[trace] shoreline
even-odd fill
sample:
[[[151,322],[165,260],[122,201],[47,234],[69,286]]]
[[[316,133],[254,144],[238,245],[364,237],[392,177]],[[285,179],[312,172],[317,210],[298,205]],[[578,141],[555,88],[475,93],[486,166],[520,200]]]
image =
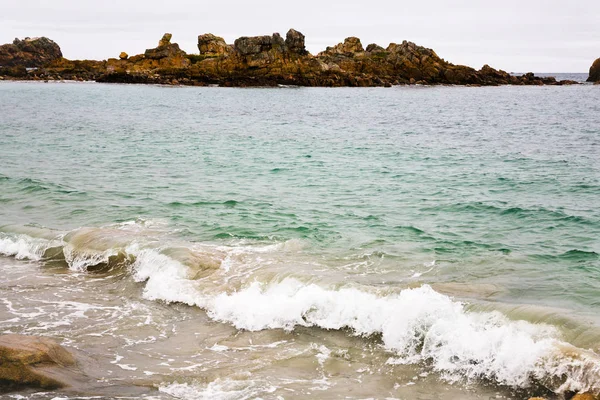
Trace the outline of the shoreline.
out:
[[[265,85],[248,85],[242,86],[228,85],[224,86],[217,84],[206,84],[195,82],[147,82],[149,83],[110,81],[112,82],[106,82],[89,79],[89,80],[77,79],[45,79],[30,77],[25,79],[21,78],[4,77],[0,76],[0,85],[4,83],[16,83],[73,84],[87,84],[132,85],[152,86],[161,87],[186,87],[209,88],[253,89],[293,89],[314,88],[333,89],[380,88],[384,89],[393,88],[481,88],[504,87],[517,87],[521,86],[534,87],[563,86],[581,86],[585,87],[594,86],[595,84],[591,82],[579,81],[574,81],[575,83],[566,84],[544,85],[523,85],[505,84],[491,85],[469,84],[453,84],[441,83],[437,84],[423,83],[403,83],[395,85],[383,86],[379,85],[375,86],[310,86],[279,84]]]

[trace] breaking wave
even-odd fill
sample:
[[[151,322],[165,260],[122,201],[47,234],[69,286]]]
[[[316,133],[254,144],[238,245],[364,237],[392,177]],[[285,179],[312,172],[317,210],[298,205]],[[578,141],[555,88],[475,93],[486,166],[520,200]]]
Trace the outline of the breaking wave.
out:
[[[551,325],[512,320],[497,311],[475,311],[426,285],[414,288],[392,290],[349,284],[328,284],[311,282],[309,277],[259,273],[261,269],[282,253],[296,254],[301,247],[298,243],[255,244],[241,243],[225,246],[176,242],[159,228],[138,223],[96,228],[83,228],[66,233],[52,232],[45,233],[16,231],[0,233],[0,254],[30,260],[62,259],[71,269],[79,271],[92,270],[100,266],[125,266],[134,280],[144,284],[143,295],[146,299],[182,303],[203,308],[211,318],[250,331],[273,329],[294,330],[298,326],[332,330],[346,330],[353,335],[378,338],[390,355],[388,363],[414,364],[427,363],[448,381],[471,380],[485,380],[516,388],[542,386],[556,392],[600,391],[600,357],[594,351],[578,348],[566,342],[558,328]],[[163,388],[166,392],[191,390],[186,385]]]

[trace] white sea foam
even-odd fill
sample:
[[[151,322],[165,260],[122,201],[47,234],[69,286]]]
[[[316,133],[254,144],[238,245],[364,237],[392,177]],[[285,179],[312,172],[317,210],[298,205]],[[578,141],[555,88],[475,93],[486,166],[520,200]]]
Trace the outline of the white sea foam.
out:
[[[85,271],[88,267],[110,262],[108,258],[118,255],[118,249],[108,249],[104,251],[87,251],[78,249],[68,244],[63,247],[65,259],[69,266],[69,268],[75,271]]]
[[[9,235],[0,233],[0,254],[7,256],[12,256],[18,259],[40,260],[43,256],[44,252],[50,247],[51,241],[39,238],[33,238],[25,234],[13,235]]]
[[[125,253],[135,257],[132,269],[134,280],[145,283],[143,295],[146,299],[170,302],[179,302],[204,308],[213,319],[232,324],[239,329],[254,331],[269,329],[293,330],[297,326],[310,326],[328,329],[348,328],[357,335],[376,335],[381,337],[382,345],[390,351],[389,363],[428,363],[450,381],[461,379],[489,379],[502,384],[518,387],[526,387],[533,381],[541,382],[555,391],[572,391],[600,390],[600,359],[596,353],[576,348],[562,341],[560,333],[556,328],[546,325],[510,320],[498,312],[470,312],[461,304],[425,285],[415,289],[407,289],[395,294],[383,294],[354,287],[329,288],[291,278],[266,283],[256,282],[245,284],[238,291],[224,292],[214,280],[221,279],[226,288],[227,278],[240,273],[245,275],[260,267],[260,262],[253,262],[251,269],[233,264],[207,279],[194,280],[195,271],[157,249],[143,248],[131,241],[124,249]],[[0,253],[23,258],[39,259],[48,245],[48,241],[39,241],[26,236],[0,236]],[[69,255],[68,244],[64,256],[73,268],[84,268],[115,253],[114,249],[100,250],[91,259],[87,251],[81,260]],[[269,248],[265,246],[254,253],[264,257],[266,253],[281,251],[281,247],[276,246]],[[182,391],[186,386],[178,386]]]
[[[146,281],[143,297],[150,300],[162,300],[168,302],[178,302],[203,307],[205,302],[204,298],[200,293],[194,281],[189,279],[190,273],[188,268],[179,262],[153,249],[145,249],[139,250],[131,248],[127,251],[136,255],[136,259],[133,265],[134,279],[139,282]]]
[[[182,383],[173,383],[159,387],[159,391],[179,399],[194,400],[242,400],[256,398],[261,395],[272,393],[277,389],[275,387],[260,382],[249,380],[217,379],[205,385]]]
[[[202,307],[214,319],[232,324],[239,329],[254,331],[269,329],[293,330],[297,326],[312,326],[327,329],[349,328],[357,335],[381,335],[383,345],[393,354],[388,363],[411,363],[428,362],[449,381],[486,378],[513,387],[528,387],[532,381],[544,382],[556,391],[600,389],[600,360],[595,353],[575,348],[561,341],[559,330],[548,325],[509,320],[499,312],[476,313],[466,311],[463,305],[425,285],[419,288],[402,290],[399,294],[382,296],[355,288],[327,289],[315,284],[309,284],[290,278],[268,284],[255,282],[243,289],[232,293],[223,293],[212,297],[202,294],[201,289],[187,278],[186,267],[160,254],[151,251],[141,253],[136,262],[136,280],[148,280],[144,294],[147,298],[181,302]]]

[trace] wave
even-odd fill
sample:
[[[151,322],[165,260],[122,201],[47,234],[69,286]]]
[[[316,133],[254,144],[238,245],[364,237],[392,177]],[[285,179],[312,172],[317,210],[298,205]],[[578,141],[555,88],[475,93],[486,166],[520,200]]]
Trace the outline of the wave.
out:
[[[595,353],[578,349],[560,340],[560,332],[548,325],[537,325],[522,321],[511,321],[498,312],[479,313],[466,311],[463,305],[425,285],[415,289],[406,289],[395,295],[381,296],[354,288],[326,289],[314,284],[306,285],[294,279],[286,279],[279,283],[263,284],[256,282],[241,291],[230,294],[221,294],[206,306],[209,315],[217,320],[231,323],[240,330],[282,329],[291,330],[296,326],[312,326],[324,329],[350,329],[355,335],[366,336],[380,335],[385,348],[395,355],[387,362],[409,364],[428,362],[449,381],[485,379],[513,387],[527,387],[534,383],[541,384],[557,392],[599,390],[600,358]]]
[[[43,257],[45,252],[50,246],[50,242],[47,240],[39,238],[32,238],[24,234],[22,235],[10,236],[0,235],[0,254],[6,256],[12,256],[18,259],[41,260]]]
[[[60,195],[79,196],[87,196],[87,193],[76,190],[64,185],[52,182],[29,178],[20,178],[4,176],[0,176],[0,182],[6,182],[14,184],[18,190],[24,193],[38,194],[41,193],[55,193]]]
[[[495,215],[499,215],[505,217],[512,217],[518,219],[551,219],[557,222],[562,222],[594,226],[598,226],[598,221],[589,219],[585,217],[568,214],[560,210],[554,210],[543,207],[521,207],[517,206],[509,207],[502,207],[507,204],[501,201],[500,205],[481,202],[468,202],[466,203],[456,203],[422,208],[421,211],[455,213],[481,213]]]
[[[63,259],[72,270],[93,271],[96,266],[126,266],[133,279],[143,285],[143,297],[149,300],[181,303],[202,308],[212,319],[233,325],[238,329],[253,331],[280,329],[291,331],[299,327],[310,327],[327,330],[344,330],[353,335],[376,338],[390,354],[388,364],[427,364],[448,381],[470,380],[484,380],[516,388],[541,386],[559,393],[570,392],[600,391],[600,357],[595,351],[578,348],[563,340],[563,335],[557,327],[542,323],[536,324],[522,320],[512,320],[498,311],[477,311],[425,285],[416,288],[400,289],[333,283],[329,285],[313,282],[312,278],[299,275],[279,274],[265,267],[277,262],[287,252],[294,256],[302,246],[296,242],[290,243],[254,244],[242,241],[227,245],[179,243],[158,226],[139,223],[125,223],[101,228],[81,228],[68,233],[47,232],[38,237],[30,236],[22,232],[0,232],[0,254],[22,259],[43,260],[49,257],[57,258],[56,247],[62,249]]]

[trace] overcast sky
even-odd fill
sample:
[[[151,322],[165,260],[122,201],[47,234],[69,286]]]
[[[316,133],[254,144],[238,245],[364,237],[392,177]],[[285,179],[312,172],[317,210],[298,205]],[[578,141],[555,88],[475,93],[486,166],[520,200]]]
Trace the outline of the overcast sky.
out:
[[[65,57],[72,59],[103,59],[117,56],[123,50],[133,56],[155,46],[164,32],[173,32],[172,42],[177,42],[188,53],[197,53],[197,35],[210,32],[223,37],[230,44],[239,36],[253,36],[278,32],[283,35],[292,27],[304,33],[308,50],[315,54],[351,35],[359,37],[364,46],[373,42],[386,47],[391,42],[406,40],[434,49],[440,57],[456,64],[464,64],[479,69],[484,63],[511,72],[587,72],[594,59],[600,57],[600,0],[507,0],[495,1],[473,0],[434,0],[422,1],[380,0],[361,1],[347,0],[309,0],[301,1],[231,0],[227,1],[177,0],[164,1],[152,0],[0,0],[0,43],[12,42],[15,37],[47,36],[59,44]]]

